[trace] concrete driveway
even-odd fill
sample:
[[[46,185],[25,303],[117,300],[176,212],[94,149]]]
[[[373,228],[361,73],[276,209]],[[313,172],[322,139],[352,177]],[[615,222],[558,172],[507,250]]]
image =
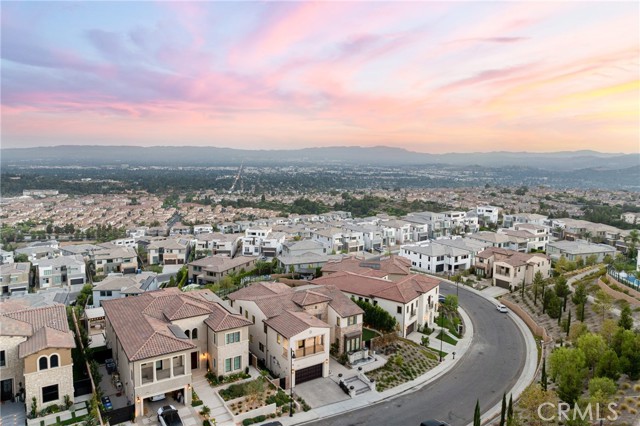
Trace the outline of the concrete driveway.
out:
[[[343,392],[336,381],[331,377],[319,378],[301,384],[294,387],[294,394],[303,398],[311,408],[315,408],[350,399],[349,395]]]
[[[496,298],[505,294],[509,294],[509,290],[496,286],[490,286],[481,291],[483,294],[487,296]]]

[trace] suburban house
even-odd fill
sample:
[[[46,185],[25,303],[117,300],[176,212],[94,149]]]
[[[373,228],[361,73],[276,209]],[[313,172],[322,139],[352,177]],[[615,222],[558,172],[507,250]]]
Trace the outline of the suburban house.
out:
[[[285,272],[294,272],[302,275],[306,277],[316,275],[318,268],[323,268],[326,263],[340,258],[344,255],[338,255],[318,254],[311,252],[306,252],[293,255],[282,255],[277,258],[278,264]]]
[[[86,268],[84,258],[80,255],[62,256],[50,259],[40,260],[37,265],[37,281],[40,288],[57,287],[75,285],[83,285],[86,281]]]
[[[476,275],[488,278],[492,278],[492,285],[512,290],[522,284],[529,285],[533,282],[535,274],[539,271],[545,279],[550,277],[551,269],[551,263],[550,259],[547,255],[540,253],[527,254],[507,249],[491,247],[479,253],[476,257],[475,261]]]
[[[174,224],[169,230],[169,235],[172,236],[187,235],[191,234],[191,230],[190,226],[182,225],[184,224],[177,222],[179,223]]]
[[[0,265],[0,284],[2,288],[1,295],[9,295],[14,292],[27,292],[29,287],[30,279],[30,274],[31,264],[28,262],[20,262],[14,263]]]
[[[499,217],[499,213],[500,209],[497,207],[489,205],[482,205],[476,207],[476,212],[478,219],[486,224],[490,223],[497,224]]]
[[[506,235],[508,238],[508,243],[505,248],[523,253],[527,253],[534,249],[538,250],[540,247],[543,252],[545,250],[547,241],[545,236],[539,236],[526,230],[499,229],[498,233]]]
[[[12,251],[7,251],[0,249],[0,264],[5,264],[14,263],[14,252]]]
[[[460,237],[452,239],[445,238],[435,241],[431,241],[418,244],[401,246],[400,255],[410,260],[412,267],[424,271],[432,273],[444,273],[453,274],[470,268],[473,263],[475,255],[486,248],[489,244],[473,239]]]
[[[102,301],[126,297],[137,296],[147,291],[158,290],[158,283],[156,274],[146,273],[131,275],[110,275],[100,282],[94,283],[93,292],[93,306],[98,307],[102,306]]]
[[[423,212],[419,212],[411,213],[404,217],[403,220],[411,223],[413,230],[413,241],[423,241],[429,239],[434,239],[447,236],[451,234],[452,223],[450,219],[447,219],[445,213],[437,213],[425,211]]]
[[[206,233],[198,234],[196,237],[195,247],[196,251],[208,252],[213,255],[223,255],[231,257],[235,256],[237,250],[239,238],[237,235],[232,234],[216,233]]]
[[[249,336],[248,327],[251,323],[223,304],[217,296],[208,290],[181,292],[177,287],[145,293],[138,296],[104,301],[106,343],[112,349],[126,397],[136,405],[136,418],[144,413],[144,406],[148,399],[156,395],[177,392],[182,394],[185,406],[191,403],[192,370],[211,370],[216,376],[242,372],[249,364],[248,348]]]
[[[636,224],[640,223],[640,213],[628,212],[626,212],[621,214],[620,219],[627,223],[632,224]]]
[[[35,398],[37,411],[49,406],[64,404],[66,395],[74,401],[73,366],[71,349],[75,347],[75,341],[72,332],[69,330],[65,305],[57,304],[34,308],[12,301],[6,301],[0,304],[0,398],[3,402],[11,399],[17,394],[21,394],[28,408]]]
[[[106,275],[110,273],[122,273],[127,274],[136,272],[138,268],[137,253],[132,247],[120,247],[108,244],[104,244],[100,250],[93,251],[92,257],[95,264],[95,270],[96,274]]]
[[[85,258],[90,259],[95,251],[104,249],[98,245],[88,244],[75,244],[73,245],[66,245],[60,247],[60,251],[61,255],[66,256],[80,255]]]
[[[501,248],[505,248],[509,246],[510,242],[509,238],[507,235],[490,231],[482,231],[474,233],[468,235],[467,238],[474,239],[486,244],[491,247]]]
[[[320,255],[327,254],[327,250],[325,246],[321,243],[317,241],[311,240],[302,240],[298,241],[288,241],[282,244],[282,254],[286,256],[298,256],[303,254],[310,253]]]
[[[176,265],[185,264],[188,258],[188,245],[175,239],[164,239],[160,240],[155,240],[146,246],[148,260],[149,264]]]
[[[567,259],[573,261],[580,257],[584,260],[591,255],[595,255],[597,258],[597,262],[602,262],[607,254],[615,258],[616,252],[614,247],[608,245],[592,243],[582,240],[570,241],[566,241],[558,241],[547,243],[547,254],[554,260],[556,260],[563,256]]]
[[[451,224],[451,232],[455,234],[471,233],[479,231],[478,217],[474,215],[472,216],[463,211],[447,211],[443,212],[445,219],[445,221],[449,221]]]
[[[188,275],[193,283],[204,284],[215,283],[219,282],[222,278],[232,273],[240,273],[242,270],[247,271],[253,269],[257,258],[255,257],[239,256],[234,258],[230,258],[226,256],[218,255],[214,255],[193,261],[188,264]]]
[[[548,220],[548,216],[532,213],[519,213],[515,214],[505,214],[503,218],[503,226],[506,228],[513,228],[517,224],[522,224],[526,223],[544,226],[547,220]]]
[[[362,334],[363,310],[334,286],[309,285],[293,288],[282,283],[272,282],[259,282],[230,294],[229,298],[231,305],[253,323],[249,326],[250,340],[250,350],[258,360],[278,376],[285,377],[290,382],[291,349],[294,355],[293,364],[294,377],[292,383],[297,384],[320,377],[328,377],[330,346],[334,345],[337,354],[347,353],[353,361],[363,357],[362,346]]]
[[[367,260],[361,257],[355,256],[350,256],[344,258],[333,260],[325,264],[322,269],[323,275],[329,275],[340,272],[350,272],[360,275],[376,277],[396,281],[402,279],[411,273],[411,261],[406,258],[398,256],[388,256],[375,260]]]
[[[388,247],[398,244],[403,244],[411,240],[411,224],[405,221],[394,219],[381,221],[380,226],[382,228],[384,245]]]
[[[193,226],[193,231],[195,235],[201,234],[212,233],[213,231],[213,226],[209,224],[199,224]]]
[[[26,255],[28,260],[29,261],[37,264],[40,260],[45,259],[56,257],[60,254],[60,250],[56,247],[46,246],[29,246],[31,247],[26,247],[15,250],[15,255]]]
[[[344,230],[356,233],[356,235],[362,234],[363,238],[363,249],[366,251],[373,251],[382,252],[384,243],[382,230],[377,226],[370,224],[363,224],[359,225],[349,224],[344,224],[343,227]]]
[[[245,231],[245,235],[242,239],[242,254],[245,256],[256,256],[261,255],[272,258],[278,256],[282,251],[282,245],[285,240],[286,234],[282,232],[273,232],[271,227],[254,226],[246,229]]]
[[[426,325],[432,327],[437,314],[440,279],[428,276],[412,274],[398,281],[391,281],[374,277],[363,276],[348,272],[340,272],[314,279],[311,283],[334,286],[343,292],[346,296],[355,298],[381,307],[397,320],[399,327],[399,334],[403,337]]]

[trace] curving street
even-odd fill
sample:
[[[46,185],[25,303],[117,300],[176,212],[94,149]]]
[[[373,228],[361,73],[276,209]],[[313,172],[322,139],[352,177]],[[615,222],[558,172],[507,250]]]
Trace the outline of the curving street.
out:
[[[512,318],[513,313],[503,314],[497,312],[494,305],[480,296],[460,286],[459,296],[460,304],[472,320],[475,334],[471,346],[463,358],[446,374],[418,390],[371,406],[306,424],[316,425],[355,426],[355,425],[380,426],[398,425],[403,426],[419,425],[422,420],[434,418],[448,422],[453,426],[465,426],[472,421],[476,399],[480,400],[481,409],[483,413],[501,401],[502,395],[514,386],[524,368],[526,356],[526,347],[525,340]],[[455,284],[441,284],[441,293],[446,294],[456,294]]]

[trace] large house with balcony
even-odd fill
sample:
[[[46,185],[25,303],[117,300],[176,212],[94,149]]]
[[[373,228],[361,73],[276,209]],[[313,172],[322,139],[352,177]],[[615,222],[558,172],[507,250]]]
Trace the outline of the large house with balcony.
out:
[[[92,258],[95,264],[95,270],[96,274],[106,275],[110,273],[122,273],[127,274],[136,272],[138,268],[137,253],[132,247],[122,247],[108,244],[104,244],[101,249],[93,251]]]
[[[192,282],[203,285],[212,283],[216,283],[226,276],[233,273],[238,273],[242,271],[248,271],[252,269],[256,263],[257,257],[238,256],[234,258],[222,255],[214,255],[193,261],[188,264],[188,275]]]
[[[75,285],[84,285],[86,281],[86,269],[84,260],[81,255],[75,255],[73,256],[62,256],[50,259],[40,260],[37,266],[37,277],[39,288],[57,287]]]
[[[236,235],[213,232],[211,233],[203,233],[196,236],[195,251],[206,252],[213,255],[224,255],[230,257],[234,257],[236,253],[239,237]]]
[[[106,300],[117,299],[123,297],[131,297],[139,295],[147,291],[158,290],[158,283],[157,274],[153,273],[145,272],[144,273],[132,275],[110,275],[100,282],[94,283],[93,292],[93,306],[98,307],[102,306],[102,302]]]
[[[540,253],[527,254],[507,249],[491,247],[481,252],[476,256],[475,263],[476,275],[492,278],[492,285],[512,290],[522,284],[529,285],[533,282],[535,274],[539,271],[545,279],[550,277],[551,269],[551,264],[550,259],[547,255]]]
[[[30,407],[35,398],[37,412],[49,406],[64,404],[66,395],[74,401],[73,370],[73,362],[70,350],[75,347],[75,341],[72,333],[69,329],[65,306],[60,304],[34,308],[12,301],[4,301],[0,306],[0,398],[3,403],[18,395]]]
[[[135,402],[137,417],[144,413],[144,406],[150,397],[161,394],[178,392],[182,394],[184,403],[191,404],[192,371],[199,369],[212,371],[216,376],[236,373],[244,370],[249,364],[248,348],[249,336],[248,327],[251,323],[226,305],[214,294],[207,290],[183,292],[175,288],[146,292],[139,296],[103,301],[107,346],[112,349],[123,386],[124,392],[128,399]]]
[[[147,246],[148,258],[149,264],[176,265],[186,264],[188,257],[188,245],[175,239],[162,239],[153,241]]]
[[[282,251],[282,246],[285,241],[286,234],[282,232],[273,232],[271,227],[258,227],[252,227],[245,230],[245,235],[242,239],[242,254],[245,256],[257,256],[261,255],[272,258],[278,256]]]
[[[379,306],[396,319],[399,327],[399,334],[403,337],[426,325],[432,327],[437,316],[439,289],[440,280],[434,277],[412,274],[397,281],[392,281],[374,277],[360,275],[349,272],[338,272],[328,276],[324,276],[311,281],[315,284],[334,286],[348,297]]]
[[[333,345],[337,354],[347,353],[352,363],[364,357],[362,337],[363,310],[334,286],[309,285],[293,288],[279,282],[259,282],[230,294],[229,299],[231,304],[253,324],[249,326],[250,340],[250,351],[274,373],[290,380],[290,364],[289,351],[293,348],[294,385],[319,377],[326,377],[328,373],[328,362],[331,344]]]

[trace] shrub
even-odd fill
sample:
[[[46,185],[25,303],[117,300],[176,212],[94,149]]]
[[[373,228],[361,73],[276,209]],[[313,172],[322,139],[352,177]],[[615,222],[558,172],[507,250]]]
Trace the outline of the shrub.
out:
[[[203,421],[202,425],[205,426],[211,426],[211,424],[209,420],[203,420]]]

